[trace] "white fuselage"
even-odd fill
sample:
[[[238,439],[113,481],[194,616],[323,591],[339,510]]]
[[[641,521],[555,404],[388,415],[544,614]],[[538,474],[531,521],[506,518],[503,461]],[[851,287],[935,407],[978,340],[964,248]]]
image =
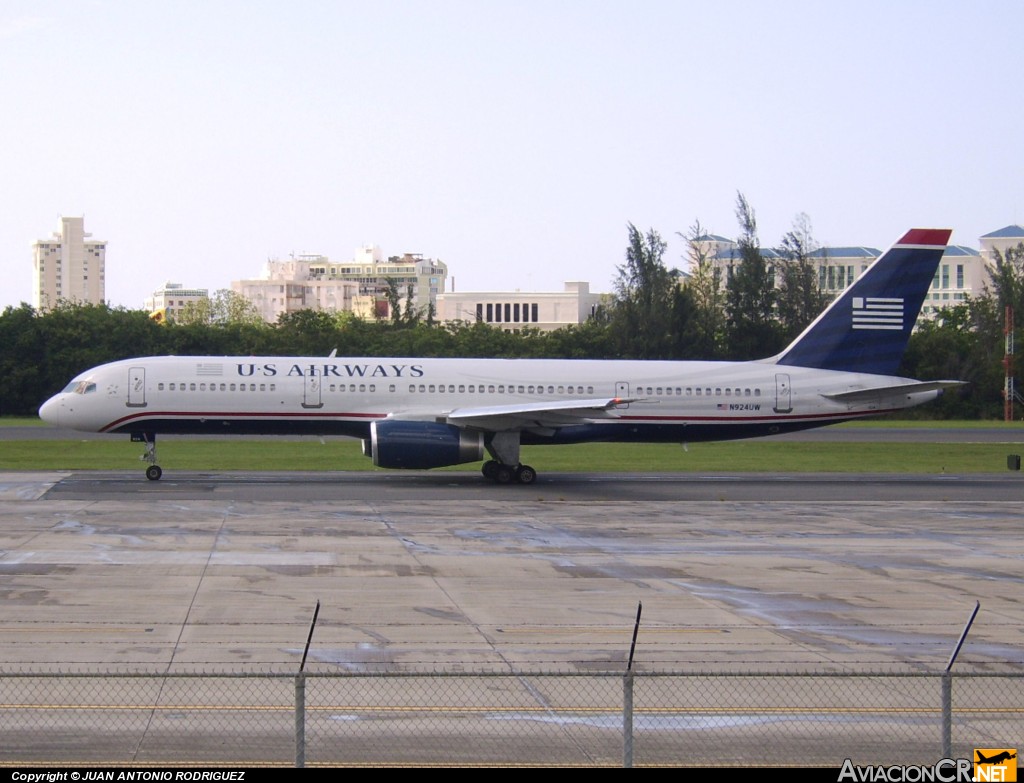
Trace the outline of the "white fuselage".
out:
[[[489,431],[518,430],[525,444],[596,440],[678,442],[749,437],[813,427],[913,406],[936,398],[937,390],[901,393],[891,390],[900,378],[753,362],[375,358],[371,357],[151,357],[113,362],[85,372],[41,407],[40,416],[57,425],[86,431],[227,434],[340,434],[365,438],[371,421],[392,418],[444,422],[454,415],[483,415]],[[600,399],[621,401],[582,417],[578,411],[564,421],[544,404],[579,400],[582,409]],[[823,395],[878,388],[880,393],[842,402]],[[529,415],[530,405],[539,409],[534,422]]]

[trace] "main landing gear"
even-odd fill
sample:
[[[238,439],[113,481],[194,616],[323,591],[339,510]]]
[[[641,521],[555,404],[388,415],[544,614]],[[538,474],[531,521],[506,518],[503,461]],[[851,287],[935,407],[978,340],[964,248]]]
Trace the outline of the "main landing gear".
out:
[[[162,470],[160,466],[156,464],[157,460],[156,453],[156,438],[155,433],[131,433],[131,440],[134,442],[142,442],[146,444],[146,452],[139,458],[150,463],[145,472],[146,478],[152,481],[156,481],[160,479],[162,475]]]
[[[482,466],[482,473],[485,477],[494,481],[499,484],[509,484],[513,482],[526,485],[534,483],[537,476],[536,472],[531,466],[520,464],[513,466],[502,463],[495,460],[489,460]]]
[[[492,434],[486,445],[488,451],[494,459],[485,462],[482,468],[483,476],[500,484],[517,483],[527,485],[534,483],[537,477],[536,471],[531,467],[520,462],[520,436],[518,431],[503,431]]]

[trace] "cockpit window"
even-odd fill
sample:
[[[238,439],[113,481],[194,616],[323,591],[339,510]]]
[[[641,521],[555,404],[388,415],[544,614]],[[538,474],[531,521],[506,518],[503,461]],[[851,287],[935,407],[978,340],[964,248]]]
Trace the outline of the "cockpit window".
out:
[[[95,392],[97,388],[95,382],[85,381],[73,381],[61,391],[64,393],[89,394]]]

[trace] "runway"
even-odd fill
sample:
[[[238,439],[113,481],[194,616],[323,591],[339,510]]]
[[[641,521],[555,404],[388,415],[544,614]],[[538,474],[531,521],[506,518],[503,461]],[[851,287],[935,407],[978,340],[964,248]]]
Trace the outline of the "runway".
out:
[[[497,487],[476,474],[183,474],[152,483],[135,473],[81,471],[68,474],[0,474],[0,561],[5,609],[0,662],[6,669],[111,666],[167,671],[296,666],[317,600],[323,605],[310,653],[310,667],[428,667],[589,669],[623,665],[638,604],[644,606],[636,664],[649,669],[889,667],[930,670],[945,664],[976,600],[982,605],[957,665],[992,670],[1024,668],[1022,485],[1019,473],[966,476],[655,476],[560,474],[530,487]]]
[[[531,486],[493,484],[475,471],[413,472],[213,472],[167,471],[161,481],[149,482],[139,471],[86,471],[66,474],[46,493],[48,499],[83,500],[110,498],[148,502],[159,499],[200,500],[215,497],[237,501],[288,502],[371,502],[384,499],[411,502],[578,502],[585,503],[731,501],[834,502],[866,500],[902,502],[963,500],[1015,502],[1024,499],[1024,480],[1020,472],[973,474],[843,474],[718,473],[710,474],[650,473],[542,473]]]

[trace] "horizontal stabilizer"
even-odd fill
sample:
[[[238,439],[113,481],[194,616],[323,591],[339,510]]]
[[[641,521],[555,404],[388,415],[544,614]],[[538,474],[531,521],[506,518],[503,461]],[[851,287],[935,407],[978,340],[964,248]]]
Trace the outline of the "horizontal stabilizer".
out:
[[[823,397],[840,402],[854,402],[878,398],[940,390],[962,386],[965,382],[949,380],[942,380],[938,381],[911,382],[886,386],[882,386],[831,393],[822,394]]]

